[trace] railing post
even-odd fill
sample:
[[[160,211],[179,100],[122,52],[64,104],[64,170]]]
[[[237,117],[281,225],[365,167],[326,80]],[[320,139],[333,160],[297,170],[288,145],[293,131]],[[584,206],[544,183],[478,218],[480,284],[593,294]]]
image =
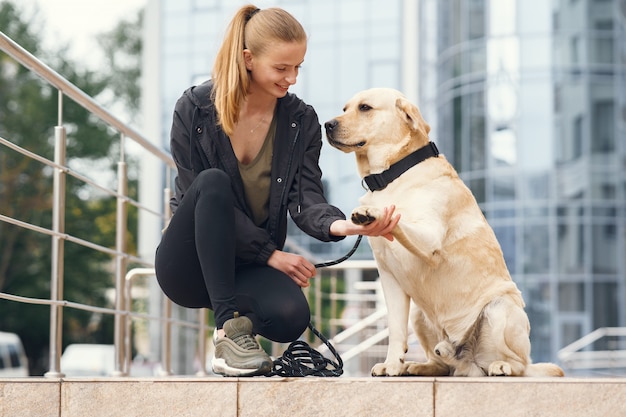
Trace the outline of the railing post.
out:
[[[171,321],[172,313],[172,303],[170,299],[164,296],[163,299],[163,314],[165,321],[163,324],[162,345],[161,347],[162,351],[162,356],[161,360],[162,364],[162,368],[160,372],[160,376],[169,376],[173,374],[171,367],[171,341],[172,325]]]
[[[161,352],[161,357],[162,369],[159,374],[162,376],[169,376],[173,374],[171,367],[171,349],[172,327],[171,319],[172,317],[172,302],[167,296],[163,295],[163,304],[162,315],[165,319],[162,329]],[[164,190],[164,227],[168,226],[171,215],[170,201],[171,195],[171,190],[168,185]],[[167,172],[166,184],[169,184],[170,178],[170,171],[168,167]]]
[[[116,250],[118,253],[116,256],[116,310],[120,311],[124,310],[126,306],[125,299],[125,279],[127,263],[126,252],[127,212],[127,197],[128,189],[127,168],[124,158],[124,136],[122,133],[120,146],[121,150],[120,160],[118,163],[117,211],[116,228]],[[126,375],[124,368],[125,361],[124,336],[126,329],[126,320],[130,320],[127,315],[118,314],[115,315],[115,333],[114,337],[115,353],[115,376],[122,376]]]
[[[207,350],[206,345],[206,337],[207,309],[202,308],[198,310],[198,319],[199,323],[198,336],[198,352],[200,367],[195,376],[207,376],[206,365],[206,354]]]
[[[66,176],[64,168],[66,161],[66,131],[62,123],[62,110],[63,94],[59,91],[58,106],[58,125],[54,128],[55,140],[54,161],[57,165],[53,173],[53,190],[52,229],[55,234],[52,238],[51,269],[51,301],[56,302],[63,300],[64,270],[64,239],[62,235],[65,231],[65,214]],[[62,345],[63,305],[53,303],[50,307],[49,367],[49,369],[45,376],[54,378],[63,376],[60,367],[60,360]]]

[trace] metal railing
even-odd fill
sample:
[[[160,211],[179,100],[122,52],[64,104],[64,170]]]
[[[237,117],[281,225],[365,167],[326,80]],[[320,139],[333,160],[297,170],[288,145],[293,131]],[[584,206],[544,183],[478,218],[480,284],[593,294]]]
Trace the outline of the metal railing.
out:
[[[581,372],[588,374],[592,372],[606,374],[614,374],[622,376],[626,370],[626,327],[603,327],[597,329],[559,350],[558,357],[566,371]],[[592,346],[600,341],[604,341],[605,348],[597,349]]]
[[[50,160],[18,146],[4,138],[0,138],[0,144],[53,169],[52,212],[52,225],[51,230],[0,214],[0,220],[20,227],[51,236],[52,240],[51,261],[50,300],[41,300],[0,293],[0,298],[21,302],[37,304],[49,304],[50,311],[49,371],[45,375],[52,377],[61,376],[60,361],[62,342],[63,307],[71,307],[96,312],[114,314],[115,318],[114,343],[115,347],[115,374],[125,375],[125,352],[122,348],[126,329],[126,321],[132,313],[126,309],[127,304],[124,295],[126,269],[129,262],[150,266],[150,263],[128,252],[125,239],[129,204],[162,217],[164,223],[169,217],[169,213],[142,205],[129,197],[127,167],[125,159],[126,138],[132,140],[146,152],[159,159],[167,172],[165,178],[169,179],[175,165],[170,155],[153,144],[100,105],[96,101],[27,51],[0,31],[0,49],[17,62],[56,89],[58,96],[57,124],[54,128],[54,160]],[[71,169],[66,162],[66,148],[67,140],[63,117],[63,97],[71,99],[120,134],[120,153],[117,165],[117,189],[113,190],[99,185],[86,176]],[[110,309],[69,302],[63,299],[64,269],[64,242],[72,242],[111,255],[115,261],[115,309]],[[106,194],[117,199],[116,214],[116,241],[114,250],[65,233],[65,217],[66,179],[68,175],[97,188]]]
[[[162,295],[162,315],[153,315],[132,311],[132,285],[137,278],[154,275],[153,263],[129,253],[125,239],[129,205],[158,217],[165,226],[169,218],[169,186],[165,185],[163,209],[145,206],[129,197],[127,167],[125,159],[125,140],[130,139],[161,162],[168,182],[175,165],[169,154],[160,149],[110,113],[77,87],[0,32],[0,49],[56,89],[58,93],[57,125],[54,129],[54,159],[50,160],[12,143],[9,138],[0,138],[0,145],[49,167],[53,173],[52,227],[47,229],[0,213],[0,221],[52,237],[50,290],[50,299],[38,299],[0,292],[0,301],[4,300],[23,303],[48,305],[50,309],[49,369],[45,376],[50,377],[63,377],[61,366],[63,308],[71,308],[97,313],[114,315],[115,376],[128,376],[131,370],[132,320],[158,321],[161,325],[161,375],[172,375],[172,327],[189,328],[197,332],[197,354],[202,365],[197,374],[204,376],[207,351],[207,311],[201,308],[195,321],[172,319],[172,302]],[[380,359],[380,352],[370,351],[364,356],[364,351],[385,337],[381,322],[385,315],[378,286],[374,282],[362,283],[364,271],[377,269],[373,260],[367,261],[348,261],[324,270],[318,270],[318,276],[305,292],[312,305],[314,325],[319,329],[324,329],[339,351],[348,353],[343,362],[349,364],[357,358],[371,362]],[[117,165],[117,189],[101,186],[87,176],[69,167],[66,158],[66,129],[63,118],[63,97],[71,99],[119,133],[121,151]],[[71,242],[110,255],[115,263],[115,308],[108,308],[83,304],[64,300],[64,242]],[[114,249],[66,233],[64,221],[65,217],[66,179],[68,175],[94,187],[106,195],[116,199],[116,241]],[[359,375],[362,367],[369,374],[369,363],[364,366],[355,365],[353,374]],[[279,353],[282,345],[275,344],[272,349],[273,354]],[[130,262],[141,266],[127,271]],[[368,359],[367,355],[375,355],[376,359]],[[374,328],[369,336],[365,330]],[[325,346],[320,344],[319,349],[324,350]],[[352,330],[343,330],[353,325]],[[323,281],[329,289],[324,289]]]

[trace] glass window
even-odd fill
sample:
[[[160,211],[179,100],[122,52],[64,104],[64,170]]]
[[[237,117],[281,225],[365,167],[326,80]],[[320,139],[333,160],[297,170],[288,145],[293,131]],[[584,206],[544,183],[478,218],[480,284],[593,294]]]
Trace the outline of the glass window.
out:
[[[611,223],[606,224],[596,224],[592,225],[592,267],[594,273],[609,274],[616,274],[618,261],[616,240],[617,234],[616,225]]]
[[[596,30],[594,34],[595,42],[595,46],[591,51],[594,57],[595,63],[604,64],[610,64],[614,62],[614,45],[613,24],[612,20],[604,20],[595,22],[595,28]]]
[[[579,58],[579,44],[580,44],[578,36],[573,36],[570,40],[570,48],[571,64],[575,65],[579,64],[580,59]]]
[[[506,264],[511,274],[516,274],[516,231],[514,226],[494,226],[493,229],[497,239],[500,244]]]
[[[559,311],[564,312],[581,312],[585,311],[584,302],[584,283],[560,283],[558,287],[558,301]]]
[[[485,183],[484,177],[480,178],[477,178],[469,180],[469,187],[478,203],[479,204],[486,202]]]
[[[536,174],[528,173],[521,178],[521,182],[526,198],[530,200],[544,200],[550,198],[550,173],[538,173]]]
[[[318,43],[319,47],[313,47],[307,54],[301,73],[303,80],[298,80],[298,84],[305,79],[310,83],[314,74],[316,82],[314,87],[306,96],[309,101],[320,99],[328,100],[335,97],[336,90],[337,72],[333,65],[327,63],[334,62],[336,54],[334,49],[330,43]],[[332,110],[334,111],[333,115],[340,113],[343,103]],[[341,98],[344,102],[350,97],[346,97]]]
[[[584,248],[585,250],[584,226],[573,221],[570,223],[563,223],[558,225],[558,240],[557,244],[558,262],[558,272],[565,274],[579,274],[584,272]]]
[[[485,117],[484,94],[480,92],[469,94],[466,98],[467,105],[466,107],[469,120],[469,135],[470,166],[472,170],[481,170],[486,168],[485,158],[485,145],[486,141],[485,126]]]
[[[468,16],[468,35],[469,39],[481,38],[485,36],[485,30],[486,26],[485,21],[485,0],[472,0],[468,2],[469,11]]]
[[[375,61],[369,64],[369,69],[370,76],[367,84],[374,86],[385,87],[400,89],[399,81],[400,79],[399,67],[396,61]]]
[[[570,323],[566,322],[561,324],[561,334],[562,336],[561,341],[564,346],[568,345],[581,338],[583,334],[582,324],[574,322]]]
[[[570,158],[566,158],[566,160],[577,159],[582,156],[583,144],[583,117],[580,115],[574,118],[573,124],[571,150]]]
[[[184,1],[163,1],[163,12],[169,17],[171,17],[173,12],[183,12],[187,13],[191,7],[191,2],[188,0]]]
[[[526,309],[531,327],[531,337],[532,349],[531,354],[534,362],[551,360],[551,350],[550,341],[553,337],[553,333],[551,325],[551,313],[550,306],[551,294],[548,282],[542,281],[526,282],[523,292],[526,303]]]
[[[451,122],[452,124],[454,143],[454,153],[453,164],[460,173],[468,169],[464,163],[463,153],[464,149],[463,139],[462,118],[463,113],[461,97],[456,96],[453,100],[453,109],[452,107],[453,114]]]
[[[615,128],[614,105],[613,101],[605,100],[607,101],[597,101],[593,103],[592,130],[592,139],[591,144],[593,153],[607,153],[615,151]]]
[[[492,179],[493,189],[493,201],[508,201],[516,199],[515,184],[515,177],[511,176],[503,175],[500,176],[494,175]]]
[[[194,8],[198,10],[207,9],[219,9],[220,5],[220,4],[219,0],[192,0],[192,4]]]
[[[617,196],[617,180],[615,172],[593,172],[591,175],[591,188],[590,186],[591,198],[599,200],[614,200]]]
[[[525,225],[524,230],[523,250],[524,262],[524,273],[547,273],[550,269],[550,243],[548,227],[545,225]]]
[[[622,326],[625,324],[619,320],[619,294],[617,282],[595,282],[593,285],[593,324],[594,328],[607,327],[615,327]]]
[[[364,7],[361,0],[342,0],[342,1],[335,3],[339,8],[339,20],[343,23],[348,23],[361,22],[365,21],[367,11],[370,7]]]

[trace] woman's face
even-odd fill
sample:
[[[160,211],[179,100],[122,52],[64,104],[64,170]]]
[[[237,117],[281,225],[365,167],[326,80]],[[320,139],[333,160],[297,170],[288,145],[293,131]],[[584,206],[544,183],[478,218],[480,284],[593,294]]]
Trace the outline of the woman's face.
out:
[[[285,96],[290,86],[295,84],[301,64],[303,63],[306,50],[306,42],[279,42],[269,45],[266,52],[260,55],[254,55],[248,50],[244,50],[244,56],[247,68],[250,72],[250,93],[264,93],[280,99]]]

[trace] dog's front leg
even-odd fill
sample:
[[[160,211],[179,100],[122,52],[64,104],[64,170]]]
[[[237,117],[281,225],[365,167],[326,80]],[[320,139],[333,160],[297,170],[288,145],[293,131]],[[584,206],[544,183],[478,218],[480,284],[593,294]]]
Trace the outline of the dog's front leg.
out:
[[[441,256],[442,240],[446,231],[444,225],[440,222],[436,221],[437,217],[434,214],[431,221],[416,225],[401,219],[396,227],[393,229],[392,234],[397,241],[405,248],[414,255],[418,257],[432,268],[437,267],[441,261]],[[351,221],[356,224],[361,225],[366,225],[383,216],[383,209],[372,206],[362,206],[354,209],[351,215]]]
[[[389,340],[387,354],[385,362],[374,365],[370,373],[374,376],[395,376],[404,374],[405,370],[405,355],[408,349],[407,339],[408,335],[408,319],[410,304],[410,298],[398,284],[395,278],[389,274],[381,270],[381,276],[380,277],[388,313]]]

